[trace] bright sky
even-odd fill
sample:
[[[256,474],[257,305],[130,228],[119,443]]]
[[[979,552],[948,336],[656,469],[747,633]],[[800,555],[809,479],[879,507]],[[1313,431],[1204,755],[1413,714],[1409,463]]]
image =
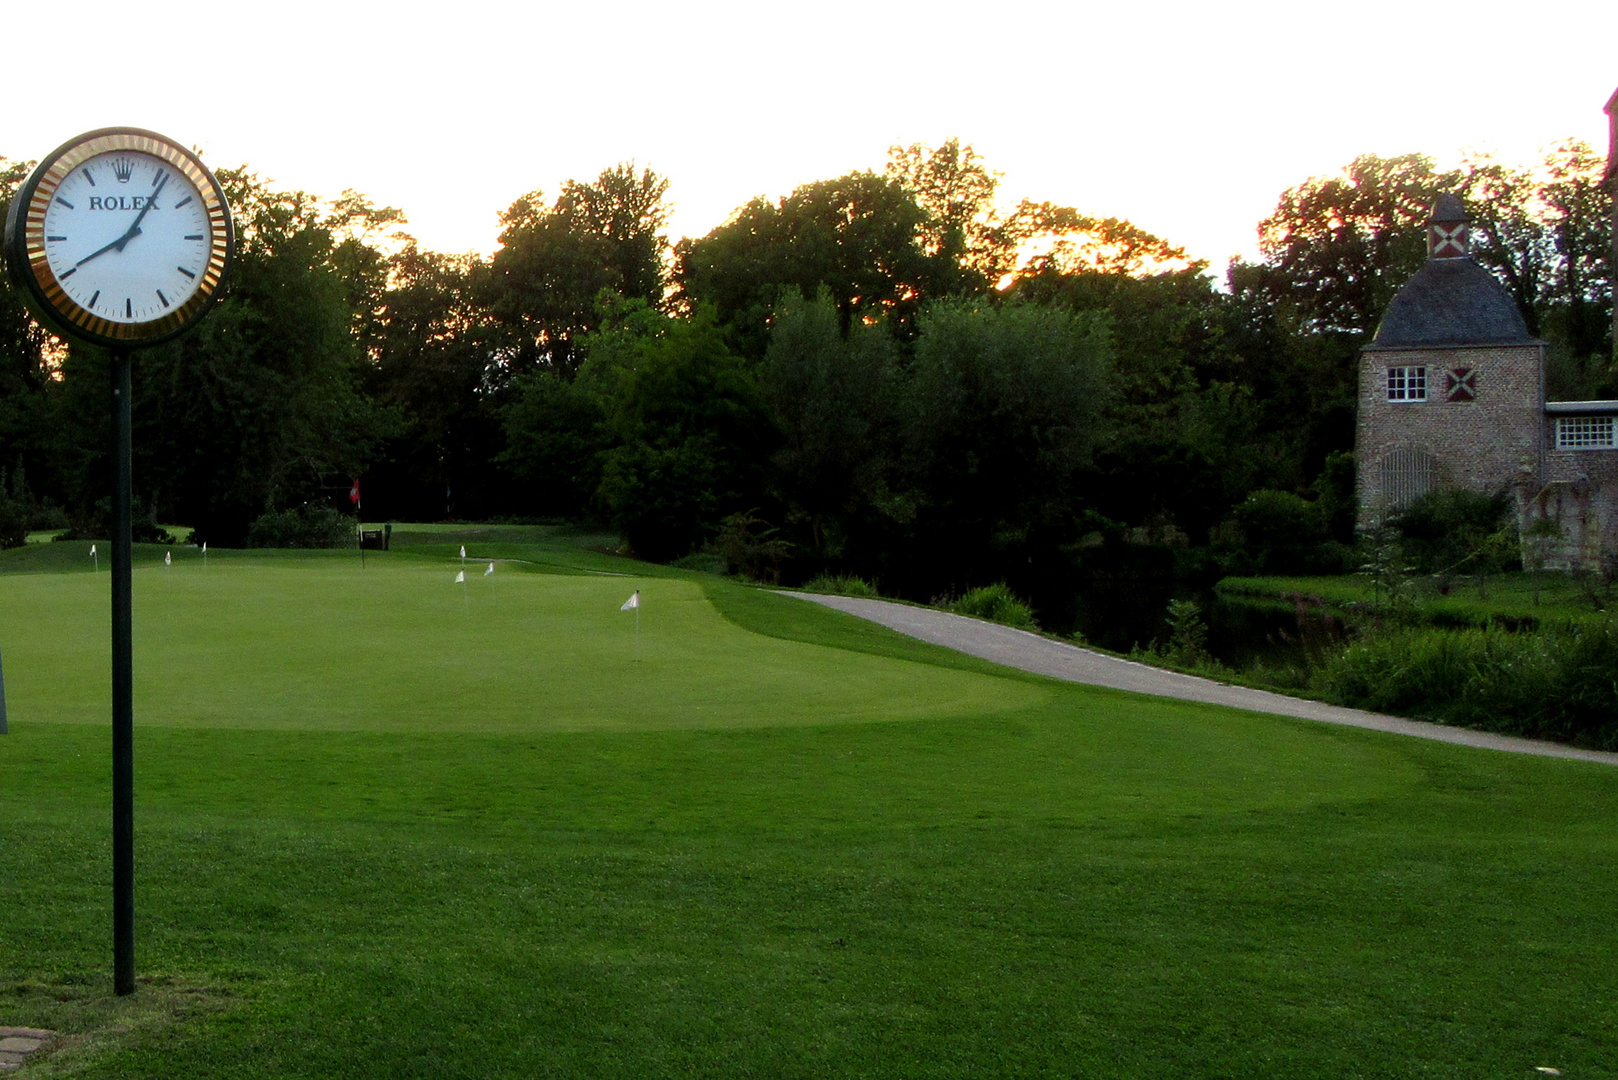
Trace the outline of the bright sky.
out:
[[[1295,0],[1046,3],[865,0],[849,4],[703,0],[595,4],[494,0],[419,5],[328,0],[191,4],[148,18],[126,3],[82,0],[39,23],[32,39],[9,30],[14,102],[1,129],[0,156],[34,159],[84,130],[117,124],[150,128],[201,149],[211,166],[248,164],[271,181],[330,197],[349,187],[404,210],[423,245],[444,251],[494,250],[498,213],[518,196],[631,159],[671,178],[675,235],[706,233],[746,200],[860,168],[882,169],[888,146],[960,137],[1003,174],[1003,197],[1049,199],[1093,215],[1124,217],[1214,263],[1254,250],[1254,228],[1286,187],[1338,169],[1359,153],[1427,152],[1447,166],[1466,148],[1487,148],[1525,165],[1550,141],[1577,135],[1606,150],[1605,102],[1618,85],[1618,5],[1609,0],[1306,3]]]

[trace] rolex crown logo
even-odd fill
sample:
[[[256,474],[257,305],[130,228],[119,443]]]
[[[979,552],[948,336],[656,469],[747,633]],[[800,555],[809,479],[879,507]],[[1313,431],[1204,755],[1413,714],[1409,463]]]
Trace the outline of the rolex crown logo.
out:
[[[119,183],[127,183],[131,178],[133,170],[133,162],[126,158],[115,158],[112,164],[113,173]]]

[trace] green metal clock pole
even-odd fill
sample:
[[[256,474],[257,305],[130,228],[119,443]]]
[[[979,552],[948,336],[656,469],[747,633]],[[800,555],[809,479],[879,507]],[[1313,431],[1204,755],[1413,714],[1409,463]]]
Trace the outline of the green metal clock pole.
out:
[[[129,349],[112,349],[112,393],[114,453],[114,477],[112,557],[113,850],[114,908],[114,981],[116,995],[128,995],[135,991],[133,778],[131,475],[131,363]]]

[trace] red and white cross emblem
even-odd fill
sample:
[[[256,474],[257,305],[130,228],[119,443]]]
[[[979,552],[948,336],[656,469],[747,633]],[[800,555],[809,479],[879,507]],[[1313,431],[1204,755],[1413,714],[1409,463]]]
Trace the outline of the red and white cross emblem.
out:
[[[1434,258],[1449,258],[1464,257],[1468,255],[1468,225],[1464,222],[1447,225],[1435,222],[1429,224],[1429,257]]]

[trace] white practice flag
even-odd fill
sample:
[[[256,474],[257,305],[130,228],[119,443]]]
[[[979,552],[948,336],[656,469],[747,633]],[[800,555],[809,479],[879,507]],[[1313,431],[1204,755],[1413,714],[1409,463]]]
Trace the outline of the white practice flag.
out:
[[[463,561],[466,557],[466,549],[463,544],[460,548],[460,557]]]
[[[626,611],[638,609],[640,605],[639,591],[635,591],[631,596],[622,606],[620,610]]]
[[[90,552],[93,557],[97,555],[97,546],[93,543]]]
[[[201,551],[205,554],[207,550],[207,543],[203,542],[201,546]]]
[[[494,562],[490,562],[484,574],[486,576],[493,574],[495,570]]]
[[[171,565],[172,561],[172,557],[171,552],[165,552],[165,565],[167,566]]]
[[[464,571],[460,572],[459,571],[455,580],[456,583],[465,583],[466,580]]]

